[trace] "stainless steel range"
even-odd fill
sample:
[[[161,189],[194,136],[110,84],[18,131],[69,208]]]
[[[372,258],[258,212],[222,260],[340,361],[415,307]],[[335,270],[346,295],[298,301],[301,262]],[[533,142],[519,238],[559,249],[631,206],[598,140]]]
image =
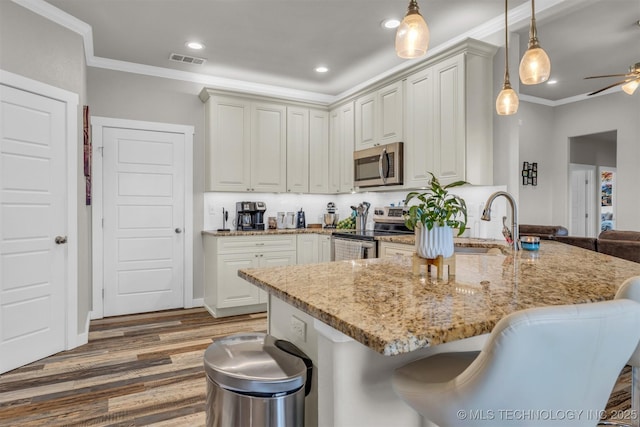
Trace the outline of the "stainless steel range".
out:
[[[404,224],[404,215],[408,209],[407,207],[393,207],[388,206],[374,208],[374,230],[340,230],[333,233],[332,238],[332,260],[365,259],[377,257],[377,242],[376,237],[382,236],[414,234]]]

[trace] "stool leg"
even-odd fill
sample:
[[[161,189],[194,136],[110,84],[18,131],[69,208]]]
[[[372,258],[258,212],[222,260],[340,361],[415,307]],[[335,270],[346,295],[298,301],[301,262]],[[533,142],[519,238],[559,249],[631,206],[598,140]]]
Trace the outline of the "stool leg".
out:
[[[631,398],[631,408],[632,418],[631,425],[635,427],[640,427],[640,413],[639,415],[640,407],[640,367],[634,366],[632,368]]]

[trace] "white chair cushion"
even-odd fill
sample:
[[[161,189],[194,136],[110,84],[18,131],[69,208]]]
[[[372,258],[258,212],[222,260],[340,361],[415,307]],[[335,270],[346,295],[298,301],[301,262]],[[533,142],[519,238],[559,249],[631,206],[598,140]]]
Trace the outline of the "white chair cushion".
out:
[[[520,311],[505,317],[497,324],[480,354],[470,362],[472,354],[443,354],[416,361],[395,371],[393,382],[395,392],[416,410],[441,427],[454,426],[538,426],[542,425],[569,426],[595,426],[598,420],[598,411],[603,410],[616,379],[640,339],[640,304],[627,300],[616,300],[598,303],[548,307]],[[525,410],[538,411],[537,416],[512,419],[506,415]],[[461,419],[459,410],[480,415],[484,414],[486,419]],[[544,414],[565,414],[562,419],[541,420]]]

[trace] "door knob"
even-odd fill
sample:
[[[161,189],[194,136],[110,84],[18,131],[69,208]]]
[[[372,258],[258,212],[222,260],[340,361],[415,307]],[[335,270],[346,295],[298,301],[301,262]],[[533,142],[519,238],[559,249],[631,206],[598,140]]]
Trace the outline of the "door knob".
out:
[[[55,239],[55,243],[58,244],[58,245],[67,243],[67,236],[56,236]]]
[[[175,231],[175,233],[179,234],[182,233],[182,229],[180,228],[176,228]]]

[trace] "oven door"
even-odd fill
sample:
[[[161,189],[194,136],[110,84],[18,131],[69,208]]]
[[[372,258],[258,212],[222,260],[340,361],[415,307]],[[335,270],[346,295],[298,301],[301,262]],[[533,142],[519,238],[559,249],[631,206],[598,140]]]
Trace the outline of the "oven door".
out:
[[[343,238],[335,236],[332,236],[331,241],[331,249],[332,261],[377,258],[377,242],[374,240],[364,240],[349,238]]]

